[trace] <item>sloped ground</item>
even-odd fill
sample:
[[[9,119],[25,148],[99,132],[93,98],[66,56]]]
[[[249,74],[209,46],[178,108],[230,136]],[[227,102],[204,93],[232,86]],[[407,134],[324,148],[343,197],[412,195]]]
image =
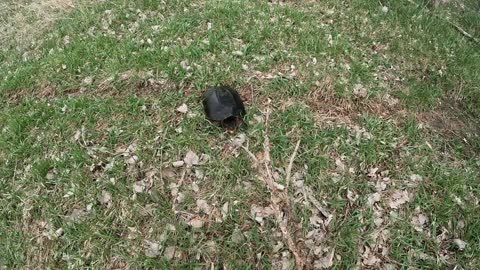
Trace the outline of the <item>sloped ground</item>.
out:
[[[180,269],[320,269],[324,268],[347,269],[455,268],[474,269],[480,268],[479,160],[480,46],[453,26],[457,25],[474,37],[480,36],[480,16],[474,2],[437,7],[413,1],[390,1],[381,6],[378,1],[281,3],[253,1],[168,1],[112,1],[78,3],[56,14],[51,26],[45,25],[27,46],[18,39],[4,37],[22,29],[10,29],[1,39],[4,45],[0,54],[1,102],[0,117],[0,265],[5,268]],[[200,98],[206,86],[220,83],[234,84],[248,104],[247,128],[233,137],[204,119]],[[9,8],[11,15],[25,10]],[[11,27],[11,20],[1,27]]]

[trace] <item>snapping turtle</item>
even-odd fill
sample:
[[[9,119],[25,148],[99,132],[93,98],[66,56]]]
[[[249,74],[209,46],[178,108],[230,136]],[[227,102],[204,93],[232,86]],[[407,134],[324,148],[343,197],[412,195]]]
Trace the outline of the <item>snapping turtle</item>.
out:
[[[203,95],[203,103],[206,115],[208,119],[219,123],[230,132],[234,132],[238,127],[244,124],[243,117],[246,113],[244,105],[238,92],[231,87],[222,85],[221,86],[209,88]]]

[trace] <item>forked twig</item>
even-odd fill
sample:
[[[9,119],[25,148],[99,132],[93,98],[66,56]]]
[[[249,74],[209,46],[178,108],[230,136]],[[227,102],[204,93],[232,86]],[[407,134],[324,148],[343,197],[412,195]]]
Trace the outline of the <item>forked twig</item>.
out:
[[[270,143],[268,135],[270,108],[269,109],[270,100],[267,105],[267,109],[265,115],[264,147],[264,151],[263,160],[258,160],[253,153],[250,152],[247,147],[242,147],[252,159],[259,174],[263,179],[270,190],[271,194],[271,203],[280,227],[283,237],[286,242],[289,249],[292,253],[295,259],[296,269],[302,270],[305,266],[305,259],[296,244],[288,227],[289,215],[283,213],[281,205],[282,201],[286,209],[291,209],[288,194],[288,188],[291,177],[291,172],[296,155],[300,145],[300,139],[297,143],[287,168],[286,181],[286,187],[282,192],[278,189],[272,174],[270,154]]]

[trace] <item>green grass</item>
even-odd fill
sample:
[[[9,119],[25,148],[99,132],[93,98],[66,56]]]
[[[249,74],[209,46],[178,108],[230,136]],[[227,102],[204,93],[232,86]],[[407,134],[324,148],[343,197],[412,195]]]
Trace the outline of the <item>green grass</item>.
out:
[[[302,141],[293,169],[333,215],[320,247],[335,248],[334,270],[366,265],[362,258],[366,245],[379,260],[376,266],[393,265],[397,268],[445,269],[457,266],[471,270],[480,267],[479,220],[480,172],[478,125],[480,98],[479,45],[463,36],[445,20],[459,24],[478,38],[480,19],[473,2],[467,2],[464,13],[450,5],[435,9],[420,1],[386,1],[389,11],[385,14],[377,1],[270,4],[266,1],[167,1],[114,1],[78,7],[37,40],[35,46],[17,48],[14,39],[0,50],[0,262],[1,268],[144,269],[193,269],[214,267],[232,269],[276,269],[287,246],[274,253],[274,245],[283,240],[276,220],[269,216],[262,225],[252,220],[251,205],[270,206],[270,190],[259,180],[246,151],[231,148],[231,136],[204,118],[200,98],[207,86],[223,83],[233,84],[246,99],[248,128],[244,130],[251,153],[262,153],[265,130],[270,138],[272,163],[281,184],[285,181],[285,170],[298,138]],[[188,150],[211,157],[207,163],[186,170],[181,188],[184,200],[174,204],[170,185],[179,182],[184,168],[172,168],[172,162],[183,159]],[[316,213],[301,202],[293,203],[294,236],[302,243],[315,225],[309,220]],[[406,190],[411,199],[395,210],[388,207],[393,193]],[[150,192],[134,193],[133,184],[154,175]],[[413,228],[412,218],[423,212],[429,218],[420,232]],[[198,211],[197,200],[203,199],[216,209],[211,216]],[[148,257],[147,240],[159,244],[159,257]],[[255,119],[264,115],[269,97],[271,113],[268,125]],[[202,228],[193,228],[187,224],[193,216],[206,221]],[[221,207],[227,202],[230,208],[222,222],[215,222]],[[111,206],[103,205],[98,199],[107,191],[112,195]],[[353,90],[359,84],[368,90],[366,97],[357,96]],[[374,192],[381,192],[381,199],[372,206],[367,203]],[[188,116],[174,110],[184,102],[190,107]],[[176,247],[176,257],[165,258],[166,247]],[[436,126],[433,120],[438,114],[450,125]],[[453,239],[467,241],[466,250],[459,250]],[[125,157],[116,151],[136,145]],[[384,221],[381,226],[374,224],[379,212]],[[375,239],[375,234],[388,232],[388,237]],[[411,180],[412,175],[421,175],[421,182]],[[350,192],[359,196],[355,201],[348,199]],[[133,155],[139,159],[133,165],[128,162]],[[72,213],[82,213],[82,217],[72,220]],[[399,101],[391,106],[387,97]]]

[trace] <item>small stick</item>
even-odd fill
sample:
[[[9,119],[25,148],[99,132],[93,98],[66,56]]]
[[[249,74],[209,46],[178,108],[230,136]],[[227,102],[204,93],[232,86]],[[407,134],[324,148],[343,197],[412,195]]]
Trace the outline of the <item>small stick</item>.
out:
[[[183,184],[185,177],[186,173],[186,169],[183,169],[181,177],[178,183],[178,187],[177,188],[179,193],[181,187]],[[178,198],[174,197],[173,200],[172,205],[172,209],[174,213],[175,213],[179,212],[176,210],[176,199]],[[178,192],[176,195],[178,196]]]
[[[469,38],[475,42],[479,44],[480,44],[480,40],[474,37],[470,34],[467,32],[462,28],[454,23],[450,22],[451,21],[445,20],[462,34],[468,38]]]
[[[286,188],[288,189],[291,177],[291,172],[296,155],[300,145],[301,140],[298,140],[293,153],[291,157],[290,158],[289,164],[286,171]]]

